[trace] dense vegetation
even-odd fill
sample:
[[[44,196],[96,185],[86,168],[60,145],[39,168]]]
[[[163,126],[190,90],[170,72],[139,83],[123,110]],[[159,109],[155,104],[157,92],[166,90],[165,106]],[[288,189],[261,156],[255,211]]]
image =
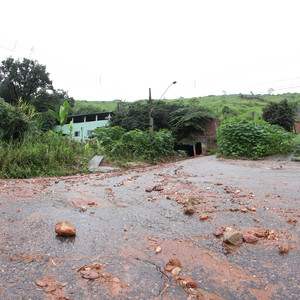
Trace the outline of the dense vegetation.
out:
[[[93,138],[95,138],[98,143],[100,153],[104,155],[112,161],[117,161],[124,164],[129,161],[142,161],[150,163],[154,163],[161,160],[164,156],[170,156],[175,154],[174,149],[174,139],[172,136],[171,132],[166,129],[162,129],[155,132],[152,141],[151,139],[149,131],[144,131],[137,129],[126,132],[122,127],[115,126],[113,127],[104,127],[94,130]]]
[[[286,153],[291,152],[294,148],[293,135],[287,132],[281,127],[277,125],[272,125],[262,120],[253,120],[249,121],[242,118],[236,118],[234,119],[229,119],[223,122],[221,126],[218,128],[217,135],[218,153],[223,156],[230,157],[239,157],[256,159],[262,157],[279,153]]]

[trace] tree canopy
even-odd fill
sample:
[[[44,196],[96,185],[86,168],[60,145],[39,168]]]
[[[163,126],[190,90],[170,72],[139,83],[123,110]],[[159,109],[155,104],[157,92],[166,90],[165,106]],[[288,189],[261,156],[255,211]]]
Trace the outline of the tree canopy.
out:
[[[153,108],[154,130],[157,131],[161,129],[166,129],[170,130],[176,139],[176,144],[189,145],[195,145],[194,133],[198,131],[203,131],[207,122],[213,118],[212,113],[207,109],[197,105],[184,105],[181,103],[168,103],[161,101],[153,103]],[[139,129],[144,131],[149,129],[149,107],[147,103],[137,103],[125,109],[120,110],[113,113],[110,123],[111,126],[120,126],[127,131],[130,131],[135,129]]]
[[[24,58],[23,61],[15,60],[11,57],[1,62],[3,63],[0,66],[0,96],[5,99],[6,102],[13,104],[17,103],[18,99],[21,98],[26,102],[28,102],[33,98],[38,96],[41,91],[53,90],[52,82],[49,77],[49,73],[46,71],[46,67],[40,64],[36,61],[31,60]]]
[[[296,111],[296,105],[292,103],[289,103],[286,99],[278,103],[272,103],[268,104],[264,109],[263,107],[263,114],[262,116],[265,121],[273,125],[279,125],[283,127],[286,131],[292,132],[294,127]]]

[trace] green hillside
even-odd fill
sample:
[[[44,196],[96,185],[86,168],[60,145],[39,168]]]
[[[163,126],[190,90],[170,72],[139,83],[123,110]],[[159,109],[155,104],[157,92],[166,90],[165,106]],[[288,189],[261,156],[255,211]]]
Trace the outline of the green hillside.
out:
[[[211,109],[215,116],[222,120],[233,116],[243,116],[247,118],[252,118],[253,113],[259,117],[262,115],[262,108],[271,102],[279,102],[285,99],[291,102],[296,102],[300,108],[300,93],[284,93],[286,94],[274,95],[268,95],[270,94],[262,95],[242,94],[224,95],[216,96],[214,95],[203,97],[186,98],[166,100],[161,100],[168,102],[179,102],[183,104],[187,104],[191,103]],[[91,112],[106,111],[113,111],[117,109],[118,105],[122,107],[133,104],[133,102],[125,102],[107,101],[88,101],[76,100],[75,102],[74,113],[78,114]],[[146,100],[138,100],[142,102]]]

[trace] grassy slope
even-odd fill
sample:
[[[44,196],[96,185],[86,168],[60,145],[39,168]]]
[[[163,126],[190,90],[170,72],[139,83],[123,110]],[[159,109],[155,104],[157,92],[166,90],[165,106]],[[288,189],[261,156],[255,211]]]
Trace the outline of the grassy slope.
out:
[[[257,117],[261,117],[262,113],[262,108],[266,105],[271,102],[279,102],[286,99],[290,102],[297,102],[300,107],[300,93],[285,93],[287,94],[275,95],[248,95],[234,94],[232,95],[210,96],[187,99],[187,98],[180,99],[164,100],[172,102],[175,101],[180,101],[186,104],[190,103],[194,103],[198,105],[206,107],[212,110],[216,116],[222,119],[222,110],[225,105],[232,111],[232,113],[238,116],[243,116],[249,118],[251,118],[253,111]],[[99,111],[114,111],[117,107],[118,103],[113,101],[87,101],[75,100],[75,108],[79,110],[83,107],[91,106],[99,108]]]

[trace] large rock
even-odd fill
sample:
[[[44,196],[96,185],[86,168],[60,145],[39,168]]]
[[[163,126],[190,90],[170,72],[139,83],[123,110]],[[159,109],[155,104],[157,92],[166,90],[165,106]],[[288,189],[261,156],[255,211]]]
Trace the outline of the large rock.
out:
[[[256,235],[250,234],[244,234],[243,236],[243,240],[247,243],[256,243],[258,241],[258,237],[254,236]]]
[[[75,236],[76,234],[76,229],[67,221],[59,221],[55,226],[55,231],[58,235],[63,236]]]
[[[229,231],[224,231],[223,234],[223,241],[226,243],[231,244],[237,246],[243,243],[243,236],[242,232],[236,231],[237,230],[233,230]]]

